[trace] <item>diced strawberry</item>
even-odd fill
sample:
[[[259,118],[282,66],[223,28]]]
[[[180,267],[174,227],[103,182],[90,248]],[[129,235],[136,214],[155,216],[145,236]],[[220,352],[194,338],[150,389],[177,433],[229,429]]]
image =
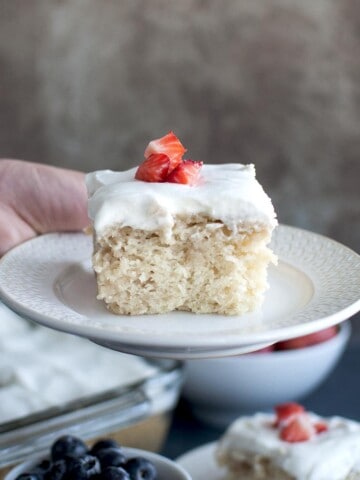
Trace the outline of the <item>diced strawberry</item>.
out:
[[[148,145],[145,150],[144,155],[147,159],[151,154],[156,153],[161,153],[165,154],[169,157],[170,161],[170,165],[169,172],[175,168],[179,165],[186,150],[174,133],[171,130],[168,134],[158,139],[152,140]]]
[[[286,425],[281,429],[280,434],[280,438],[285,441],[290,443],[301,442],[306,441],[312,438],[315,434],[315,429],[311,423],[309,417],[305,414],[300,414],[294,418]]]
[[[184,184],[188,185],[193,186],[197,184],[200,176],[200,170],[204,162],[199,161],[185,160],[177,166],[174,170],[172,170],[166,179],[166,182]]]
[[[338,332],[338,328],[336,326],[332,326],[317,332],[288,340],[278,342],[276,345],[277,350],[283,350],[296,349],[303,348],[321,343],[327,341],[336,336]]]
[[[328,431],[328,426],[325,422],[319,421],[314,424],[314,427],[317,434]]]
[[[168,156],[164,154],[154,153],[149,156],[138,168],[136,172],[135,177],[137,180],[141,180],[147,182],[164,182],[169,172],[170,160]]]
[[[299,415],[305,412],[305,410],[303,406],[297,403],[293,402],[288,402],[275,406],[276,416],[276,422],[275,426],[280,427],[285,425],[291,421]]]

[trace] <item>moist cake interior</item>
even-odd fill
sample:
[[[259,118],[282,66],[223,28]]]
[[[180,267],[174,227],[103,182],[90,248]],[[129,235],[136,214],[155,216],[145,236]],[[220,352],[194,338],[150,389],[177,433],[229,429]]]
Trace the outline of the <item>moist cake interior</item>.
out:
[[[269,228],[243,224],[239,224],[235,232],[221,222],[202,215],[185,217],[176,216],[171,236],[165,236],[163,230],[148,231],[129,227],[110,226],[93,241],[95,245],[93,263],[98,285],[98,298],[104,300],[111,311],[118,314],[142,314],[161,313],[178,310],[200,313],[217,313],[229,315],[243,314],[254,309],[261,304],[264,292],[267,286],[266,273],[269,262],[274,261],[276,257],[267,246],[270,240],[271,232]]]

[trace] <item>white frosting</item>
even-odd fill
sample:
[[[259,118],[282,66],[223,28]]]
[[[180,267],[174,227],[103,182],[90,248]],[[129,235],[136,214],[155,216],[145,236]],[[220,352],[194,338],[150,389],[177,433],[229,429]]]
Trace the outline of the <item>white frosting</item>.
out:
[[[100,234],[110,225],[116,224],[150,231],[159,229],[164,231],[167,238],[171,238],[171,230],[174,223],[174,217],[178,215],[191,215],[202,214],[221,221],[234,231],[238,224],[250,222],[256,227],[265,227],[272,228],[277,224],[275,213],[271,201],[255,177],[255,169],[253,165],[230,164],[221,165],[204,165],[201,170],[201,177],[199,185],[192,186],[170,183],[150,183],[134,179],[136,168],[121,172],[114,172],[109,170],[97,171],[86,175],[86,181],[89,198],[89,215],[94,224],[95,231]]]
[[[44,327],[35,327],[13,313],[0,303],[0,423],[16,419],[76,399],[139,381],[153,375],[158,369],[146,363],[142,358],[111,351],[98,346],[84,339],[50,330]]]
[[[275,415],[259,413],[251,417],[241,417],[233,423],[220,441],[217,454],[221,456],[225,453],[235,459],[247,452],[264,456],[270,458],[272,462],[297,480],[344,480],[351,471],[360,472],[360,424],[345,418],[337,417],[326,419],[321,418],[312,413],[308,414],[313,421],[323,420],[330,430],[317,435],[305,442],[289,443],[280,439],[278,429],[272,427],[275,420]]]

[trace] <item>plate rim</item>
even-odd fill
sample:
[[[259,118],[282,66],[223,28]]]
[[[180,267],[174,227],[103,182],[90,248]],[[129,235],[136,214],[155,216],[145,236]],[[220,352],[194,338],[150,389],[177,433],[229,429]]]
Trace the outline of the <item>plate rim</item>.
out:
[[[189,474],[192,478],[193,473],[185,463],[187,459],[195,456],[200,451],[209,451],[209,453],[216,448],[218,441],[214,441],[205,443],[187,451],[174,459],[175,463],[179,464],[182,468],[189,472]],[[219,470],[219,474],[226,471],[224,468],[222,471],[221,467],[216,464],[215,459],[211,459],[214,461],[215,465]],[[196,478],[192,480],[197,480]],[[209,480],[214,480],[213,478]]]
[[[291,338],[301,335],[305,335],[337,324],[349,318],[360,310],[360,291],[359,298],[352,303],[330,315],[303,323],[257,332],[248,334],[238,333],[231,335],[235,342],[231,343],[227,340],[222,342],[216,336],[212,338],[206,337],[202,334],[191,338],[187,338],[187,346],[191,348],[207,347],[211,350],[216,345],[219,350],[233,350],[238,347],[268,342],[274,342],[287,338]],[[145,340],[147,335],[139,335],[139,331],[131,333],[98,328],[92,325],[79,325],[68,322],[63,322],[33,310],[15,300],[5,291],[0,278],[0,297],[6,305],[17,313],[45,326],[69,333],[99,340],[109,340],[109,333],[114,341],[120,345],[124,343],[141,347],[149,348],[149,342]],[[334,240],[323,235],[296,227],[285,225],[281,225],[277,228],[291,231],[295,234],[313,236],[331,244],[352,256],[359,261],[360,255],[348,247]],[[49,238],[79,235],[87,237],[83,232],[75,232],[69,233],[55,232],[36,237],[21,244],[11,250],[0,259],[0,270],[7,260],[32,243]],[[151,340],[151,347],[164,347],[164,334],[153,332]],[[176,338],[171,338],[170,349],[183,348],[184,340],[180,341]],[[169,337],[165,335],[169,347]],[[85,318],[85,315],[78,314]],[[188,314],[196,316],[198,314]]]

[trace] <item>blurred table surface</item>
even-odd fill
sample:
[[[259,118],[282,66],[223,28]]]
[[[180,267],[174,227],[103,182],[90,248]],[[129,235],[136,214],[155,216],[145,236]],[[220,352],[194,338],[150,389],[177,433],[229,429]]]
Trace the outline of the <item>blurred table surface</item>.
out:
[[[341,360],[333,372],[319,388],[301,402],[307,409],[324,416],[339,415],[348,417],[360,422],[360,342],[350,343]],[[168,438],[161,452],[166,456],[173,459],[192,449],[207,443],[217,440],[224,430],[212,427],[195,419],[192,415],[190,407],[186,400],[181,399],[175,412]]]

